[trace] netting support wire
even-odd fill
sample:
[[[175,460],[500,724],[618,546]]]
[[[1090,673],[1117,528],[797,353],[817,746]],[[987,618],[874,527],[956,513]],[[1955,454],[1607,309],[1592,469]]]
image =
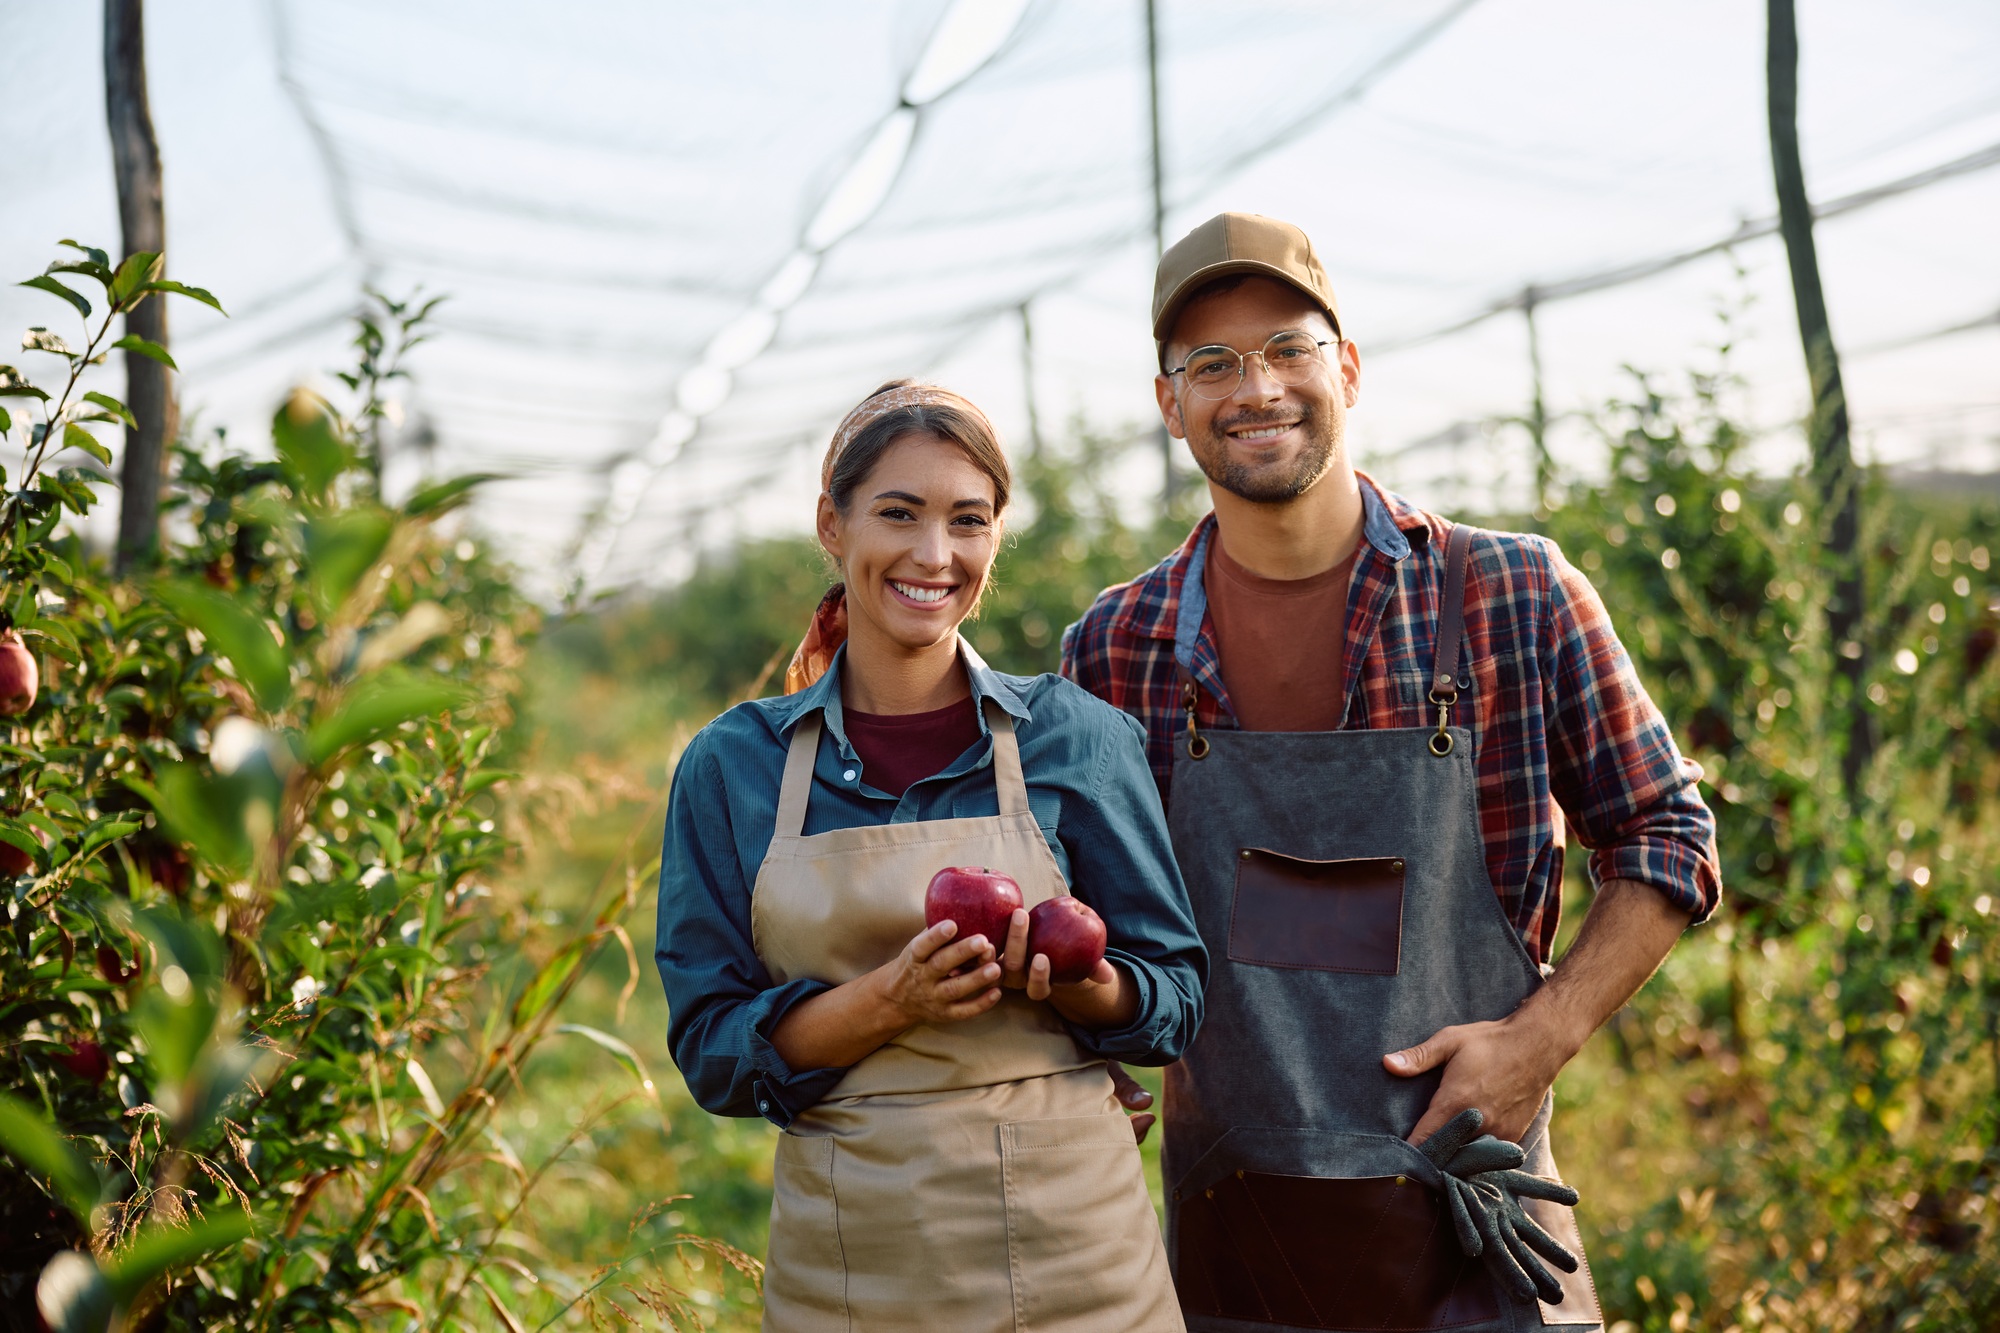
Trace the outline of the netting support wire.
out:
[[[325,175],[334,215],[351,254],[362,266],[362,287],[370,287],[378,280],[380,265],[367,244],[354,203],[352,180],[327,128],[294,70],[294,40],[286,0],[270,0],[268,7],[279,83],[296,109],[319,158]]]
[[[1531,384],[1529,411],[1526,422],[1533,449],[1535,507],[1540,508],[1548,504],[1553,478],[1553,468],[1546,436],[1547,425],[1542,356],[1535,314],[1537,302],[1535,288],[1529,287],[1523,293],[1522,311],[1525,325]]]
[[[1157,0],[1143,0],[1148,77],[1150,152],[1151,218],[1156,263],[1163,256],[1165,247],[1165,177],[1161,125],[1160,70]],[[1161,513],[1168,513],[1176,496],[1177,482],[1173,440],[1163,421],[1156,431],[1163,471]]]
[[[1368,350],[1373,355],[1405,350],[1461,333],[1508,312],[1524,309],[1530,301],[1538,305],[1588,294],[1644,280],[1778,232],[1779,219],[1776,215],[1742,222],[1728,236],[1694,248],[1553,282],[1533,284],[1461,319],[1423,333],[1373,344]],[[1824,221],[1940,183],[2000,165],[2000,143],[1996,143],[1917,173],[1811,206],[1815,221]]]
[[[1035,384],[1035,366],[1031,301],[1023,300],[1018,307],[1021,327],[1021,343],[1023,396],[1026,413],[1031,457],[1039,460],[1043,453],[1043,438],[1039,422]]]

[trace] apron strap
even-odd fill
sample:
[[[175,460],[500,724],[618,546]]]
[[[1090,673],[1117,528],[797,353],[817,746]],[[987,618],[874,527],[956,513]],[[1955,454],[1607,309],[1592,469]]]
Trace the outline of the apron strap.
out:
[[[812,780],[822,729],[822,715],[816,711],[807,718],[799,722],[790,741],[775,820],[775,837],[797,837],[803,833]]]
[[[1453,525],[1445,552],[1446,578],[1436,648],[1437,652],[1432,688],[1434,695],[1456,696],[1456,682],[1462,650],[1465,590],[1470,543],[1476,529],[1465,523]]]
[[[1029,811],[1024,777],[1012,717],[995,701],[988,699],[987,717],[993,740],[992,760],[997,792],[999,814],[1003,816],[1023,814]]]

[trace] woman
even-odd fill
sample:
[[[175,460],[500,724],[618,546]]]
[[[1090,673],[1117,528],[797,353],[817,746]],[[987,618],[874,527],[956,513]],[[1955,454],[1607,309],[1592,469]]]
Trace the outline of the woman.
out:
[[[695,1099],[719,1115],[762,1115],[779,1125],[764,1329],[1177,1330],[1183,1328],[1131,1131],[1114,1099],[1105,1059],[1157,1065],[1177,1059],[1198,1026],[1207,968],[1134,721],[1059,678],[995,674],[958,635],[991,576],[1011,475],[991,425],[971,402],[934,386],[896,382],[865,399],[838,428],[825,461],[816,530],[844,580],[822,605],[788,679],[798,692],[735,707],[694,737],[675,772],[663,857],[656,955],[671,1007],[670,1045]],[[1108,924],[1107,959],[1082,983],[1052,986],[1046,956],[1026,956],[1027,911],[1016,911],[1004,941],[924,925],[923,894],[939,868],[989,866],[1016,879],[1029,906],[1074,887]]]

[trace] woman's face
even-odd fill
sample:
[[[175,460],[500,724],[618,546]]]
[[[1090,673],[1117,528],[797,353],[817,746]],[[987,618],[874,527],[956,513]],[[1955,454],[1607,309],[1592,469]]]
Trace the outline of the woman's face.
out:
[[[912,433],[896,439],[853,493],[845,515],[823,494],[819,504],[818,533],[824,548],[842,564],[851,634],[878,635],[905,649],[920,650],[950,639],[976,606],[998,548],[1000,529],[993,482],[957,445],[927,433]]]

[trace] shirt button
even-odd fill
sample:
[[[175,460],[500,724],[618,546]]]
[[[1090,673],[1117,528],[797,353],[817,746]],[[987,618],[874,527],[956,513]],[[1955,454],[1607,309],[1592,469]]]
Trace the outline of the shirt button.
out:
[[[758,1104],[760,1114],[768,1114],[770,1109],[769,1101],[760,1101]]]
[[[842,776],[844,781],[852,781],[856,779],[857,775],[857,771],[853,769],[848,769],[843,772]]]

